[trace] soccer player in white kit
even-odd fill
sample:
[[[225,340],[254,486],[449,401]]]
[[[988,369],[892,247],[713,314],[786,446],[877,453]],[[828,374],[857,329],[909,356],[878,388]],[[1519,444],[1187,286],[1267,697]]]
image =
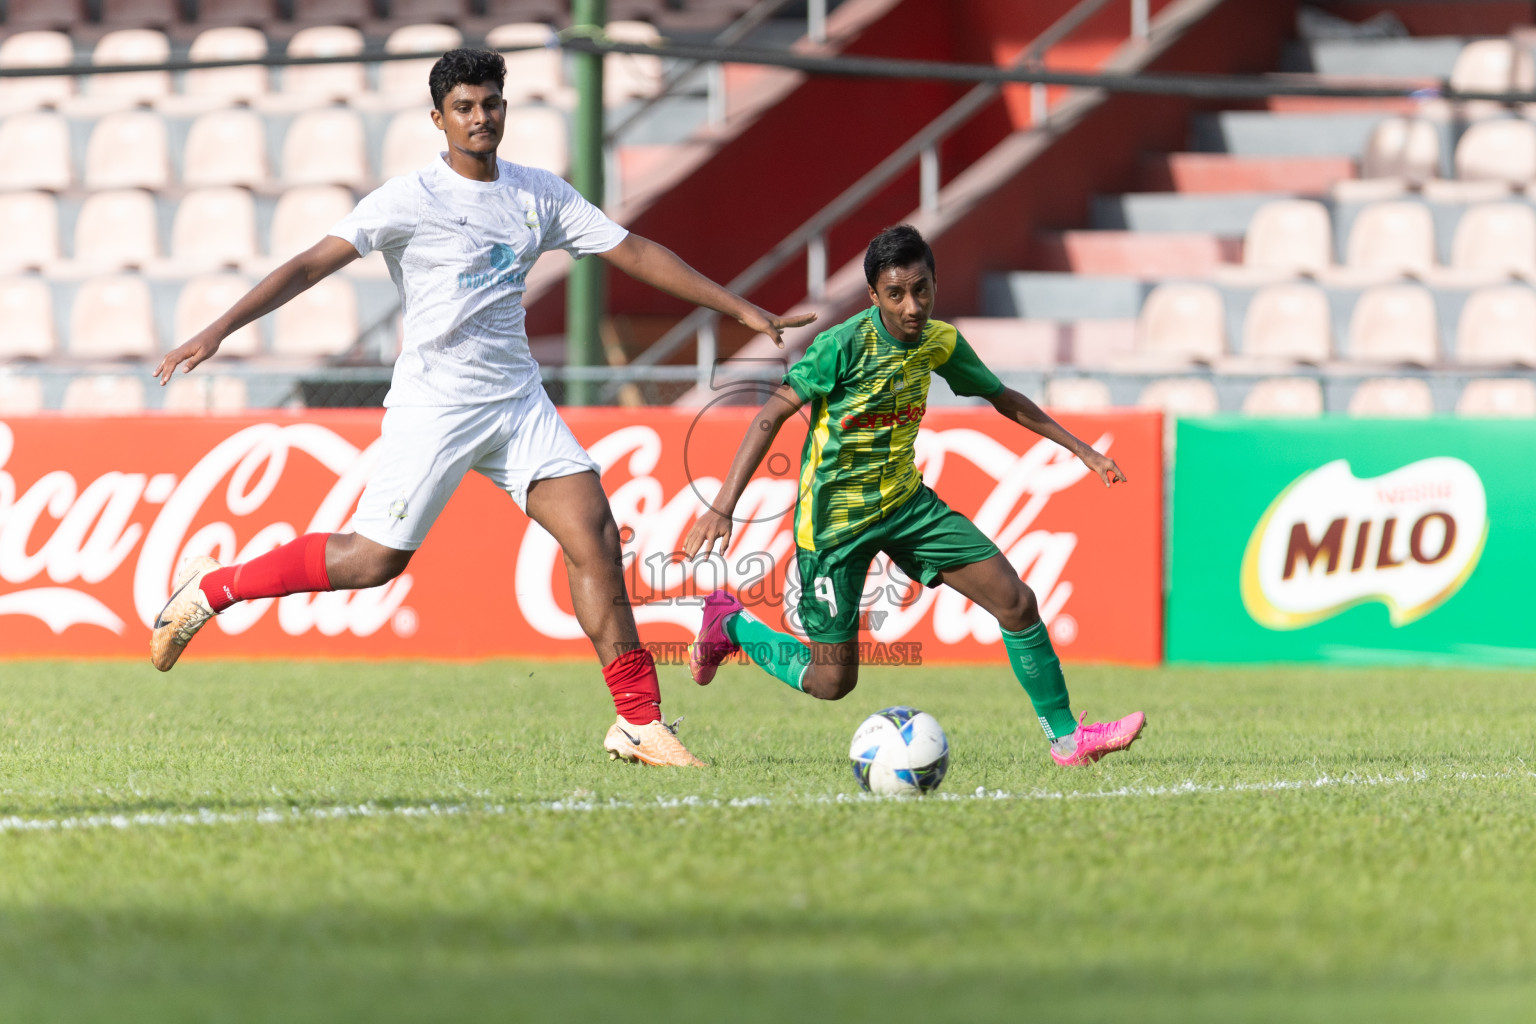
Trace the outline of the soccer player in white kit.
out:
[[[497,158],[505,121],[505,62],[494,52],[460,49],[443,54],[429,74],[434,124],[446,134],[447,152],[419,171],[392,179],[368,196],[328,236],[263,279],[218,320],[162,359],[154,372],[163,384],[214,355],[223,339],[346,265],[379,250],[401,295],[404,340],[387,395],[379,457],[346,533],[309,534],[240,565],[223,566],[208,556],[188,559],[178,572],[170,599],[153,626],[151,661],[163,672],[173,667],[190,638],[217,613],[237,602],[314,591],[377,587],[400,575],[466,472],[475,469],[504,489],[563,549],[576,617],[595,648],[619,716],[603,741],[611,756],[656,765],[700,765],[661,717],[659,685],[652,655],[641,647],[621,571],[619,536],[595,463],[565,425],[545,393],[525,336],[522,300],[526,275],[541,252],[562,248],[578,257],[594,255],[670,295],[717,311],[777,340],[784,329],[809,323],[815,317],[777,318],[702,276],[659,244],[626,232],[554,174]]]

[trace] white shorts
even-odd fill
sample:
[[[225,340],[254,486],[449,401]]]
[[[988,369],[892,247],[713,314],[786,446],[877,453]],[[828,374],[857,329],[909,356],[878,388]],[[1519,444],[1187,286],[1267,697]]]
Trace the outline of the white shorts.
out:
[[[536,480],[601,470],[571,433],[541,386],[526,395],[488,404],[447,407],[390,407],[384,415],[378,457],[349,526],[359,534],[376,543],[398,550],[417,550],[468,470],[478,471],[508,493],[525,513],[528,488]]]

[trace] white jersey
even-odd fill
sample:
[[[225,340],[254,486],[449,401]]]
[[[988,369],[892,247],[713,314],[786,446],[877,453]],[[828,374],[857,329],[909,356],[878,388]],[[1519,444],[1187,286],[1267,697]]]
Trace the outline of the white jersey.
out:
[[[441,157],[421,170],[392,179],[367,196],[330,233],[349,242],[361,256],[380,250],[401,296],[404,334],[402,351],[396,363],[385,406],[470,406],[517,397],[539,385],[539,372],[528,346],[522,300],[527,275],[540,253],[561,248],[578,257],[610,251],[628,234],[555,174],[498,159],[498,180],[484,183],[460,176]]]

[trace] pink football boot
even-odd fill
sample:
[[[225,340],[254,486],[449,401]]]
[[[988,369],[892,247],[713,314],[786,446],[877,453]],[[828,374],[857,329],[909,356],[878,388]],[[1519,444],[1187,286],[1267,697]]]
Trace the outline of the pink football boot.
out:
[[[690,671],[695,682],[701,686],[709,684],[715,676],[718,666],[726,659],[740,650],[739,645],[731,641],[724,628],[725,618],[743,610],[742,604],[724,590],[717,590],[706,598],[701,626],[695,642],[690,647]]]
[[[1107,754],[1127,749],[1139,736],[1145,725],[1145,715],[1138,711],[1121,719],[1107,723],[1086,723],[1086,712],[1072,736],[1051,744],[1051,756],[1059,765],[1070,766],[1087,764],[1096,761]]]

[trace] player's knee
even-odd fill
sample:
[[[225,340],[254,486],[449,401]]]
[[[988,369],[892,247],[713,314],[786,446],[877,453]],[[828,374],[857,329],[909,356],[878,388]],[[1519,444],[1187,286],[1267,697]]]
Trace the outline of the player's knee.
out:
[[[617,525],[610,511],[605,507],[587,515],[579,541],[566,544],[563,549],[568,565],[575,568],[619,562],[621,555],[621,540]]]
[[[1030,628],[1041,620],[1036,597],[1031,588],[1019,580],[1016,590],[997,617],[1002,628],[1011,632],[1017,632]]]

